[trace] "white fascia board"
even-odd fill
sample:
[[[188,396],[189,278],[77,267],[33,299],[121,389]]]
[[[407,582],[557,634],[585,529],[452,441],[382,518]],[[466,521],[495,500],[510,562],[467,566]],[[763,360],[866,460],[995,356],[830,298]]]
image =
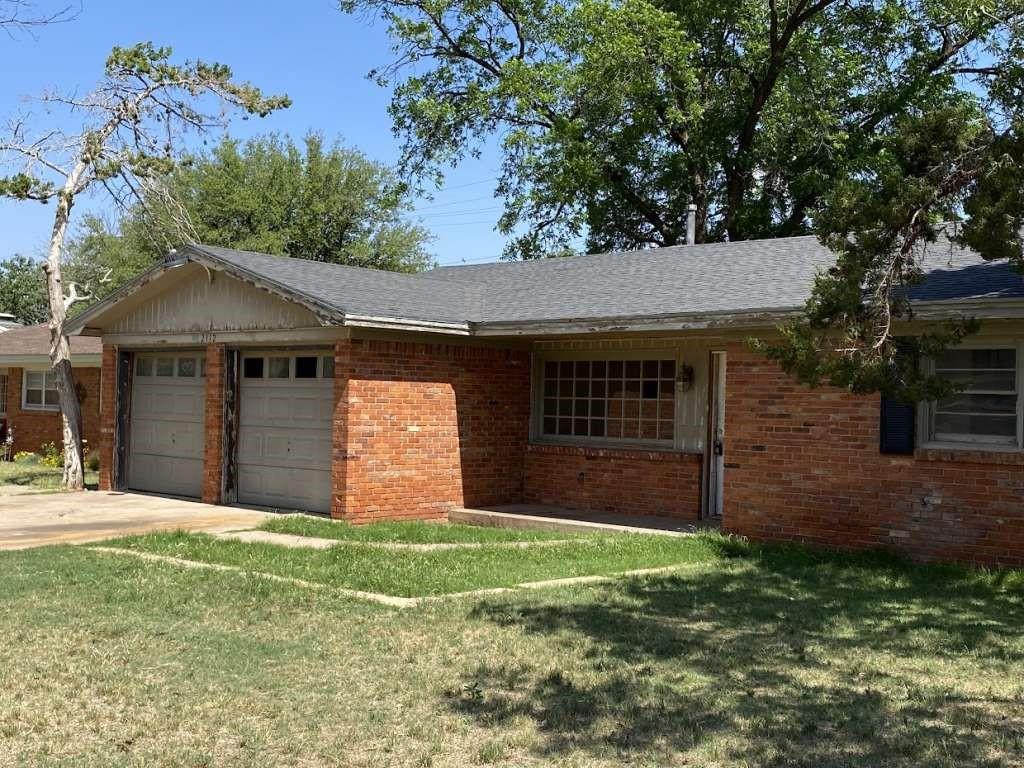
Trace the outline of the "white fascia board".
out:
[[[453,335],[468,336],[472,334],[469,323],[461,323],[426,321],[378,316],[370,316],[346,314],[343,321],[344,326],[438,333]]]

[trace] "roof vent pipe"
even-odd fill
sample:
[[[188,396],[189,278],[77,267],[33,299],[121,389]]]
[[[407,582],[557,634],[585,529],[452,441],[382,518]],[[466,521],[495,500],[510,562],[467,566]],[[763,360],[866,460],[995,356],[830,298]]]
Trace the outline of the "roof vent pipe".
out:
[[[694,245],[696,237],[696,216],[697,206],[691,202],[687,207],[686,232],[686,245]]]

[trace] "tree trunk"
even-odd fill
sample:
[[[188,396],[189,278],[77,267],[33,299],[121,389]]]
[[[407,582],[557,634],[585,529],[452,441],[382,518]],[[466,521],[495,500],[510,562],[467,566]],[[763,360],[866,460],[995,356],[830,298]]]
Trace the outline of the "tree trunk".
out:
[[[64,461],[62,485],[66,490],[83,490],[84,484],[83,455],[81,429],[81,412],[72,371],[69,339],[64,332],[67,310],[61,272],[61,256],[76,187],[86,168],[81,161],[70,174],[62,191],[58,196],[53,228],[45,268],[49,306],[50,356],[52,371],[55,376],[62,418],[62,430]]]

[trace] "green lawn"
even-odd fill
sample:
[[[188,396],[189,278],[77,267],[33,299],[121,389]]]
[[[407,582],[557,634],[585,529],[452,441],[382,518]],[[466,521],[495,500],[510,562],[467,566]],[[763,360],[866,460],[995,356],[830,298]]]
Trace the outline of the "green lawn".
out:
[[[295,535],[354,541],[418,543],[482,543],[524,541],[565,540],[574,538],[574,534],[553,532],[490,528],[460,524],[409,522],[384,522],[367,525],[358,525],[300,514],[283,514],[272,518],[260,526],[261,530]]]
[[[0,461],[0,496],[4,494],[2,486],[18,486],[43,491],[55,491],[60,489],[62,468],[51,468],[38,463]],[[95,489],[98,485],[98,472],[85,471],[85,482],[87,487]]]
[[[885,558],[812,555],[795,548],[753,549],[708,537],[698,563],[669,576],[439,602],[404,611],[342,598],[330,590],[311,590],[230,573],[184,569],[70,546],[0,553],[0,764],[34,766],[574,766],[802,766],[811,767],[1009,766],[1024,763],[1024,575],[1017,573],[990,574],[908,566]]]
[[[680,538],[644,535],[594,536],[577,538],[566,544],[517,549],[502,547],[424,552],[345,546],[324,550],[291,549],[271,544],[257,544],[213,538],[207,534],[158,533],[113,541],[109,545],[204,562],[228,565],[339,587],[406,597],[425,596],[487,588],[512,586],[523,582],[575,576],[594,575],[704,561],[713,555],[718,541],[703,537]],[[363,528],[368,540],[377,540],[376,525]],[[472,534],[452,528],[448,535],[472,538]],[[420,532],[410,537],[420,543],[427,534]],[[380,536],[395,535],[395,529],[387,527]],[[421,528],[440,529],[444,526],[419,524]],[[493,531],[476,529],[484,539]],[[436,529],[431,536],[441,536],[445,531]]]

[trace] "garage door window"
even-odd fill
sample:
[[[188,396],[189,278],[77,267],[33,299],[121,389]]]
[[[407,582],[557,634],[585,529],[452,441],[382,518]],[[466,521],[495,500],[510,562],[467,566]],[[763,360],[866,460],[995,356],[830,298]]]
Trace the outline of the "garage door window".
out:
[[[313,379],[317,378],[317,367],[318,357],[302,356],[295,358],[295,379]]]
[[[335,378],[335,361],[333,356],[324,356],[322,359],[322,378]]]
[[[153,359],[146,357],[138,357],[136,360],[136,376],[141,377],[148,377],[152,376],[153,370]]]
[[[249,379],[259,379],[263,378],[264,360],[260,357],[250,357],[243,360],[243,377]]]
[[[196,358],[192,357],[183,357],[178,359],[177,365],[178,375],[180,377],[194,378],[196,374]]]
[[[52,372],[34,371],[26,371],[24,375],[24,398],[23,407],[30,410],[55,410],[59,408],[59,399],[56,387],[56,377]]]
[[[269,360],[269,378],[274,379],[288,379],[290,371],[290,358],[286,357],[271,357]]]
[[[174,373],[174,358],[157,358],[155,366],[156,376],[161,377],[173,377]]]

